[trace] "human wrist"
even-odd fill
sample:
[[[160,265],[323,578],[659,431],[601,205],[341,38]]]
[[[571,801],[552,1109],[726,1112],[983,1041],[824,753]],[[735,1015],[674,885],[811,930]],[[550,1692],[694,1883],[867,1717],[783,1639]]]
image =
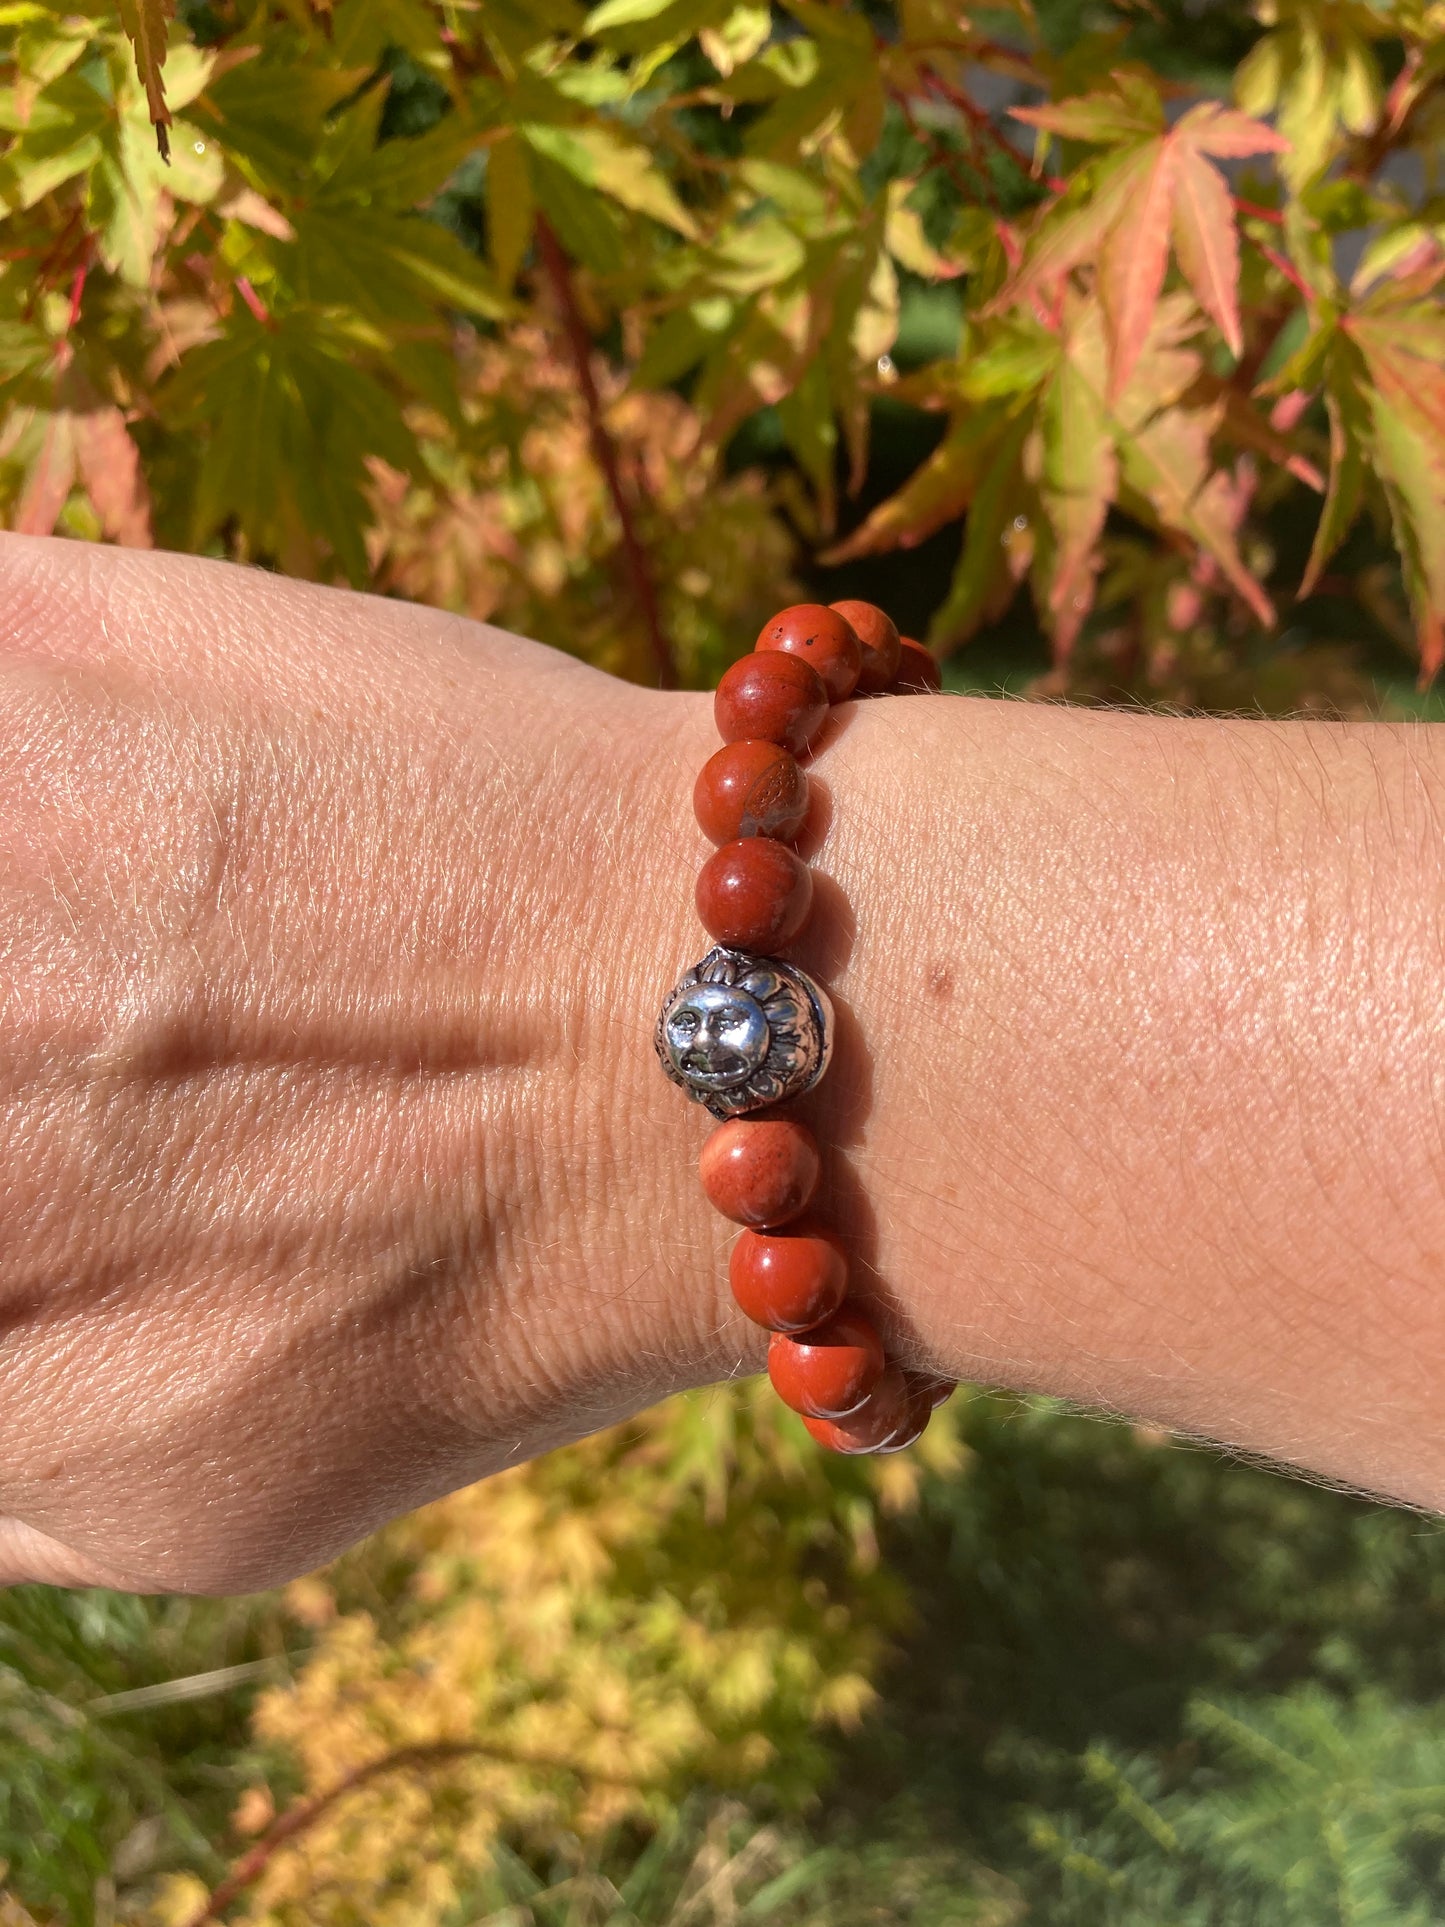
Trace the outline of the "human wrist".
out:
[[[881,1300],[932,1367],[1119,1409],[1438,1505],[1445,1490],[1432,1402],[1445,1347],[1437,1263],[1442,1211],[1433,1086],[1439,998],[1441,760],[1434,735],[1387,727],[1191,721],[958,700],[861,705],[859,724],[836,748],[837,828],[819,865],[835,873],[855,910],[858,932],[836,984],[870,1051],[839,1202],[872,1250]]]
[[[827,828],[807,849],[818,873],[815,921],[787,952],[827,985],[840,1015],[834,1069],[796,1109],[827,1148],[821,1208],[849,1245],[855,1284],[897,1355],[923,1368],[1068,1396],[1438,1503],[1445,1488],[1432,1426],[1433,1375],[1445,1350],[1430,1244],[1445,1227],[1432,1135],[1431,1056],[1438,1025],[1440,758],[1432,738],[1387,727],[1195,721],[925,697],[848,705],[811,766]],[[663,862],[681,917],[660,982],[700,949],[687,889],[699,841],[687,820],[686,779],[711,747],[706,711],[695,710],[658,779],[675,812],[674,853]],[[692,1166],[706,1124],[696,1119],[675,1155],[680,1219],[718,1271],[730,1233],[708,1225]],[[1400,1440],[1400,1408],[1416,1410],[1415,1442]],[[1371,1060],[1395,1067],[1386,1087]]]

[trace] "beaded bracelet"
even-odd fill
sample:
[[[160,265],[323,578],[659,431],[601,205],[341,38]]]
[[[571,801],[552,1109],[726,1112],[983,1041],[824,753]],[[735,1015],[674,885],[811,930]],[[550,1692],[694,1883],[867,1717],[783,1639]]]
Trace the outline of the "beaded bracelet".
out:
[[[663,1002],[654,1042],[665,1073],[720,1121],[700,1154],[701,1185],[715,1208],[744,1228],[730,1255],[732,1293],[744,1314],[770,1332],[768,1370],[773,1386],[821,1444],[845,1454],[899,1451],[915,1441],[953,1385],[888,1361],[874,1322],[848,1296],[847,1260],[837,1235],[806,1213],[818,1187],[822,1158],[813,1132],[793,1117],[751,1115],[805,1094],[826,1072],[833,1045],[833,1011],[826,993],[806,971],[777,955],[804,929],[812,903],[812,872],[790,846],[808,814],[808,780],[800,763],[824,724],[829,706],[858,696],[938,690],[942,683],[935,659],[871,603],[790,606],[766,623],[752,654],[735,663],[720,680],[713,710],[724,745],[704,765],[693,792],[697,821],[717,848],[703,865],[696,887],[697,912],[717,946],[685,973]]]

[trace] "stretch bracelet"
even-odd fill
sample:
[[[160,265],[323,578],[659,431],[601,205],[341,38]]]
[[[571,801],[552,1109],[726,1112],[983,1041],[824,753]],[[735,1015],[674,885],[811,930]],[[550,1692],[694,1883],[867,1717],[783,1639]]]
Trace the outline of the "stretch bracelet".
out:
[[[853,697],[938,690],[942,683],[934,658],[871,603],[791,605],[766,623],[751,654],[731,666],[719,683],[713,710],[724,746],[705,763],[694,788],[695,816],[715,848],[696,880],[697,913],[716,946],[682,977],[663,1002],[654,1037],[665,1074],[720,1121],[701,1152],[699,1171],[706,1196],[724,1216],[743,1226],[728,1263],[732,1292],[744,1315],[769,1331],[768,1370],[773,1386],[820,1444],[846,1454],[899,1451],[916,1441],[953,1384],[890,1362],[872,1318],[848,1294],[848,1262],[838,1235],[812,1214],[823,1166],[818,1143],[805,1123],[773,1111],[812,1089],[828,1068],[833,1042],[833,1009],[826,993],[809,973],[779,955],[807,924],[812,902],[812,872],[791,846],[808,813],[808,779],[802,765],[832,706]]]

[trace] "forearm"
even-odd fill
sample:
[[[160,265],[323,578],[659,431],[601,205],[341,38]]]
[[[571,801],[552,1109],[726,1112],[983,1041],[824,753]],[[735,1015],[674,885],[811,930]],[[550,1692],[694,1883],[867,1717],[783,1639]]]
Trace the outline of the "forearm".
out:
[[[715,743],[710,698],[636,691],[534,646],[434,614],[195,562],[5,540],[9,623],[0,652],[0,1105],[0,1285],[9,1399],[0,1415],[0,1575],[234,1592],[306,1569],[393,1512],[620,1417],[671,1390],[760,1365],[763,1347],[727,1294],[728,1229],[703,1200],[695,1160],[711,1121],[662,1078],[650,1042],[660,997],[707,945],[693,909],[692,779]],[[1440,736],[1432,731],[1176,721],[922,696],[846,705],[814,763],[816,915],[796,953],[832,990],[840,1015],[836,1065],[806,1104],[828,1156],[820,1211],[840,1228],[897,1352],[914,1363],[1122,1409],[1432,1506],[1445,1507],[1445,1450],[1435,1423],[1445,1230],[1436,1075],[1442,908]]]
[[[800,956],[830,980],[845,1011],[838,1065],[814,1099],[820,1138],[838,1146],[830,1204],[898,1327],[897,1340],[953,1374],[1054,1392],[1132,1413],[1428,1505],[1445,1506],[1445,1438],[1437,1416],[1445,1347],[1445,1153],[1440,1134],[1441,927],[1445,901],[1445,746],[1430,728],[1175,720],[939,698],[862,705],[817,767],[833,798],[833,822],[815,859],[850,909],[828,909]]]

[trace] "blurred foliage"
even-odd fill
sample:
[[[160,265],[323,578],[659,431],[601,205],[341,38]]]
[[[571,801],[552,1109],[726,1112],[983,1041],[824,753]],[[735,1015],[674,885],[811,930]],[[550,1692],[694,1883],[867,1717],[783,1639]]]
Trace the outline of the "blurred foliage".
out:
[[[186,1923],[237,1872],[225,1918],[257,1922],[397,1920],[448,1927],[659,1927],[763,1920],[784,1927],[929,1927],[1250,1922],[1261,1927],[1437,1920],[1445,1909],[1445,1535],[1436,1523],[1226,1461],[1147,1431],[1001,1396],[961,1397],[919,1457],[871,1467],[822,1460],[756,1386],[680,1400],[621,1431],[428,1508],[282,1594],[238,1602],[140,1601],[21,1588],[0,1598],[0,1838],[16,1896],[38,1922]]]
[[[1429,0],[793,1],[708,0],[138,0],[52,5],[0,4],[0,512],[11,527],[199,550],[432,602],[538,636],[626,677],[702,686],[801,588],[882,599],[979,683],[1200,708],[1353,711],[1374,703],[1372,677],[1437,667],[1445,596],[1445,330],[1439,306],[1445,9]],[[214,1894],[234,1921],[506,1927],[881,1927],[1418,1921],[1445,1919],[1445,1541],[1434,1524],[1032,1402],[962,1399],[906,1461],[822,1463],[772,1403],[746,1388],[675,1402],[629,1427],[426,1509],[284,1594],[222,1603],[14,1590],[0,1600],[0,1926],[192,1922]]]
[[[131,0],[58,7],[19,0],[0,9],[0,214],[7,242],[0,286],[0,502],[12,526],[195,548],[471,607],[643,679],[706,684],[741,646],[795,544],[814,571],[950,539],[951,577],[929,613],[931,641],[944,653],[1004,620],[1026,583],[1052,658],[1045,691],[1191,705],[1351,708],[1368,695],[1354,643],[1411,654],[1428,680],[1445,650],[1445,231],[1439,187],[1445,11],[1439,0],[1257,0],[1256,6],[952,0],[603,0],[589,10],[573,0]],[[911,460],[886,499],[869,501],[871,427],[883,401],[914,422]],[[926,355],[909,352],[908,313],[922,302],[942,322]]]

